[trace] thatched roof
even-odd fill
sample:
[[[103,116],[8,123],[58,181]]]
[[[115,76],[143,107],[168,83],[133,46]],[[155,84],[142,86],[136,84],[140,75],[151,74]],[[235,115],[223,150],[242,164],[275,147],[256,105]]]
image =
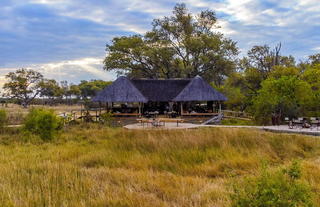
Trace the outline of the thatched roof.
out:
[[[226,101],[227,99],[224,95],[219,92],[215,90],[199,76],[194,77],[189,83],[173,100],[174,101]]]
[[[119,77],[116,81],[106,88],[100,92],[97,96],[93,98],[93,101],[108,102],[145,102],[152,101],[157,102],[182,101],[226,101],[227,99],[224,95],[220,93],[215,90],[199,76],[192,79],[173,79],[163,80],[141,79],[136,79],[130,80],[125,77]]]
[[[93,99],[93,101],[98,102],[146,102],[148,101],[141,93],[132,83],[128,78],[121,76],[114,82],[98,93]]]
[[[171,101],[187,86],[190,81],[190,79],[177,79],[159,80],[143,79],[139,79],[137,80],[131,80],[132,82],[136,87],[148,100],[149,101],[162,102],[166,102]]]

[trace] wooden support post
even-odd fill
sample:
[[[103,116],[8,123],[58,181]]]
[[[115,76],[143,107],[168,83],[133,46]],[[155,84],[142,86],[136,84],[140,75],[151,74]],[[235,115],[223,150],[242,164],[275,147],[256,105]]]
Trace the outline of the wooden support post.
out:
[[[138,110],[139,118],[141,115],[141,106],[139,101],[138,103]]]
[[[181,117],[183,113],[183,102],[180,103],[181,111]]]
[[[221,102],[219,102],[219,113],[221,113]]]

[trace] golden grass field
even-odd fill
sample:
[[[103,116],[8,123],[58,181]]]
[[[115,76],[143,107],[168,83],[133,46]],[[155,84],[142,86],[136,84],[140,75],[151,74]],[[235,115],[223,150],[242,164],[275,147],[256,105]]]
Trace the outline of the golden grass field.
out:
[[[268,162],[271,168],[279,168],[296,159],[302,160],[303,172],[303,179],[310,184],[315,195],[315,203],[320,203],[320,139],[299,135],[277,134],[249,129],[229,129],[207,128],[189,130],[169,131],[128,131],[121,128],[109,128],[95,124],[83,124],[65,129],[54,141],[47,143],[42,142],[35,138],[27,141],[19,130],[11,129],[0,136],[0,206],[68,206],[72,207],[91,206],[95,207],[116,206],[148,207],[173,206],[230,206],[229,194],[231,190],[230,185],[248,175],[258,174],[263,162]]]

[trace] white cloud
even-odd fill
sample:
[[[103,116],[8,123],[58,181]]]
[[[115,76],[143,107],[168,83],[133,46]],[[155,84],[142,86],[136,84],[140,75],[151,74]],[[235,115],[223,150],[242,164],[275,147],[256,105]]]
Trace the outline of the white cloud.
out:
[[[103,65],[102,60],[103,62],[103,57],[99,58],[93,57],[87,57],[85,58],[55,62],[48,63],[42,64],[35,64],[27,66],[26,68],[35,70],[43,74],[45,78],[54,79],[58,81],[66,80],[71,83],[77,83],[81,80],[101,79],[106,81],[113,80],[117,77],[113,72],[107,72],[102,69]],[[10,72],[17,70],[19,68],[0,68],[0,86],[2,87],[5,82],[5,75]]]
[[[73,50],[69,50],[70,46],[59,39],[54,40],[54,34],[50,29],[49,34],[45,36],[48,40],[53,39],[53,43],[58,45],[53,51],[67,51],[56,59],[60,59],[66,54],[71,56],[65,58],[84,57],[76,60],[56,62],[29,66],[39,69],[52,78],[67,79],[74,81],[91,77],[100,77],[104,79],[111,78],[110,74],[102,70],[102,58],[85,58],[89,56],[103,55],[104,43],[112,39],[111,37],[128,34],[120,32],[128,32],[143,33],[151,28],[152,19],[171,15],[172,8],[175,3],[169,0],[150,1],[146,0],[112,0],[108,1],[102,0],[11,0],[13,5],[0,7],[0,30],[13,31],[20,35],[27,34],[23,31],[25,22],[14,14],[8,15],[16,5],[25,5],[29,3],[45,5],[55,14],[61,17],[69,17],[73,19],[84,19],[99,24],[103,28],[110,26],[110,34],[107,30],[94,35],[80,33],[89,29],[85,28],[77,29],[72,37],[74,29],[66,35],[84,48],[77,47]],[[319,41],[319,29],[314,26],[320,26],[320,7],[319,0],[269,0],[265,1],[249,0],[226,0],[222,1],[206,0],[179,0],[175,2],[185,2],[192,13],[196,13],[204,9],[211,9],[217,12],[219,19],[218,23],[221,27],[220,31],[237,42],[242,52],[254,45],[259,44],[274,44],[281,41],[285,48],[289,46],[290,54],[303,56],[315,51],[319,51],[319,47],[315,47]],[[72,55],[78,51],[86,51],[76,56]],[[95,46],[91,50],[88,45]],[[4,74],[2,68],[0,74]],[[100,51],[95,53],[91,51]],[[61,36],[61,32],[57,36]]]

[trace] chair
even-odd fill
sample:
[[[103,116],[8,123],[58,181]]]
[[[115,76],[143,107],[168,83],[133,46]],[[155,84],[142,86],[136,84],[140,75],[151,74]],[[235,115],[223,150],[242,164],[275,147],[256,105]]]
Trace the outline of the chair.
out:
[[[310,126],[311,131],[314,127],[315,129],[316,127],[317,131],[320,125],[320,121],[319,118],[313,117],[311,117],[310,120],[311,128]]]
[[[297,118],[299,119],[293,119],[293,121],[292,122],[294,127],[296,128],[301,127],[302,130],[303,126],[304,118],[302,117]]]
[[[289,129],[293,129],[293,121],[292,121],[287,117],[285,117],[285,121],[288,125]]]

